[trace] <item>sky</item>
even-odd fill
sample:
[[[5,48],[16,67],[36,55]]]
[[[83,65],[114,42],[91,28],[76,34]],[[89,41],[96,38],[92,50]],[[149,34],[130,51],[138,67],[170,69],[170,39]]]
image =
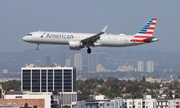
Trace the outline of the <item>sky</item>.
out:
[[[132,47],[132,49],[138,49],[147,50],[145,49],[154,50],[158,50],[162,51],[173,52],[180,51],[179,45],[180,35],[180,16],[179,12],[180,8],[180,0],[153,0],[149,1],[143,0],[93,0],[86,1],[84,0],[76,0],[72,1],[68,0],[43,0],[43,2],[38,0],[31,0],[27,1],[23,0],[2,0],[0,4],[0,52],[10,52],[23,51],[29,49],[35,49],[37,45],[24,42],[21,38],[30,32],[40,30],[50,31],[69,32],[77,32],[98,33],[103,29],[105,25],[109,25],[108,26],[106,33],[119,34],[121,33],[126,34],[134,34],[138,32],[146,23],[150,19],[154,17],[158,18],[157,24],[155,29],[154,36],[158,37],[159,41],[154,43]],[[40,45],[40,48],[53,48],[58,47],[53,45]]]

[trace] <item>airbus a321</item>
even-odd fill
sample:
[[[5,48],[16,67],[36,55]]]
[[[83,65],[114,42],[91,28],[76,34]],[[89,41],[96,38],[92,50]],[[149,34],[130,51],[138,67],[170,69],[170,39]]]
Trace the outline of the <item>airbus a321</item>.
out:
[[[105,32],[107,28],[107,26],[104,27],[102,31],[96,34],[90,33],[82,33],[64,32],[56,32],[42,31],[38,31],[32,32],[23,37],[23,40],[26,42],[38,44],[36,50],[39,50],[39,45],[42,44],[46,44],[69,45],[70,50],[79,50],[83,48],[87,48],[87,53],[90,54],[91,52],[91,47],[98,47],[102,46],[107,47],[122,47],[133,46],[138,45],[145,44],[158,41],[158,38],[154,37],[153,38],[153,34],[157,20],[157,18],[152,18],[147,22],[139,32],[133,35],[117,34],[119,35],[111,34],[105,34]]]

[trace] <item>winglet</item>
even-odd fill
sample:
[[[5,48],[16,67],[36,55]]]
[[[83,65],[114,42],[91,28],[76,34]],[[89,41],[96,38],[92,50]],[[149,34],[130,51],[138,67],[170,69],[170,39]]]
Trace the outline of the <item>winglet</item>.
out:
[[[103,28],[102,33],[105,33],[106,29],[107,29],[108,25],[107,25]]]

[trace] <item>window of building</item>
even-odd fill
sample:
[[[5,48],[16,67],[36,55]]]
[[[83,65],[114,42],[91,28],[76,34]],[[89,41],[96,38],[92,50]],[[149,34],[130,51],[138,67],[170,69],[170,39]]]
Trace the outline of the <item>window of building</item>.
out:
[[[46,81],[47,83],[46,76],[46,70],[41,70],[41,92],[46,92]]]
[[[146,102],[146,105],[149,105],[149,102]]]
[[[58,69],[56,70],[54,70],[54,90],[61,91],[62,91],[62,70]]]
[[[107,102],[107,106],[110,106],[109,102],[108,104]]]
[[[48,91],[51,92],[53,91],[53,70],[48,70]]]
[[[31,80],[31,70],[22,70],[22,87],[23,91],[30,91],[30,87],[31,85],[30,82],[31,84],[30,78]]]
[[[40,92],[40,70],[32,70],[32,92]]]
[[[69,70],[64,70],[64,92],[72,92],[72,70],[71,70],[67,69]]]

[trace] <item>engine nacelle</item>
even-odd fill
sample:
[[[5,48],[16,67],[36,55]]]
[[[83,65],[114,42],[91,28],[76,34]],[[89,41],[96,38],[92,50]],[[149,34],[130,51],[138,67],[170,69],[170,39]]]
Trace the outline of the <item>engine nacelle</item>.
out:
[[[84,46],[82,42],[78,41],[71,41],[70,40],[69,45],[70,50],[79,50],[83,48],[84,48]]]

